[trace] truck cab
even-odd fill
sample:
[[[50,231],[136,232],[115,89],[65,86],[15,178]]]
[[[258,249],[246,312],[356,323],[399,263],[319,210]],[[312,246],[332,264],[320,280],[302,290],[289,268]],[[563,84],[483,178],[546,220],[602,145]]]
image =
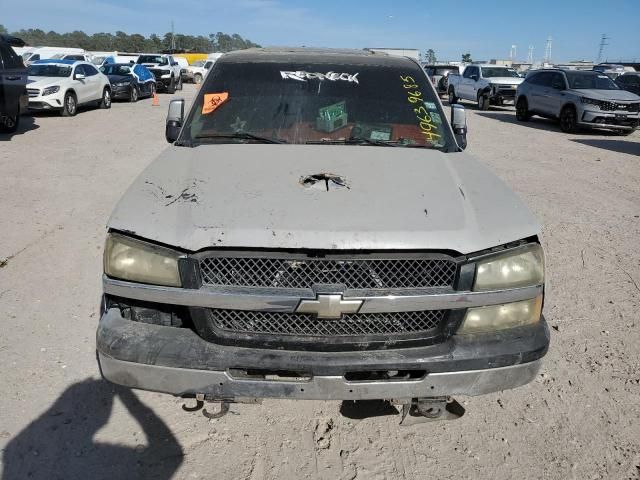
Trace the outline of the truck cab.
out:
[[[453,73],[449,75],[448,89],[449,101],[452,105],[459,100],[477,102],[479,110],[486,110],[492,105],[502,105],[506,102],[515,102],[516,88],[523,80],[514,69],[506,67],[487,64],[473,64],[465,67],[460,75]]]
[[[141,54],[135,63],[143,65],[149,69],[154,76],[156,81],[156,88],[160,91],[165,91],[172,94],[177,90],[181,90],[183,85],[182,80],[182,70],[180,65],[172,55],[166,54]]]

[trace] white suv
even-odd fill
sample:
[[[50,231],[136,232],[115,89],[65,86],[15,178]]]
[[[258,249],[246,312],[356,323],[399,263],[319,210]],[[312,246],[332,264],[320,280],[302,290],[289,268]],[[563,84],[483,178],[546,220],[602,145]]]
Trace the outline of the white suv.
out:
[[[100,108],[107,109],[111,107],[111,89],[108,77],[98,71],[95,66],[90,63],[82,61],[49,59],[36,61],[29,66],[27,88],[29,99],[29,108],[33,110],[59,110],[63,116],[76,116],[78,106],[93,103],[97,103]]]

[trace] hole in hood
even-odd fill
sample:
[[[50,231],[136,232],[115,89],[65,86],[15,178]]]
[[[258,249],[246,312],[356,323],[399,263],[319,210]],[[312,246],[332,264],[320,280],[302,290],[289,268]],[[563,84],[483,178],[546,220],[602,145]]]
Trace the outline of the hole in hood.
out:
[[[330,173],[319,173],[301,177],[299,183],[306,188],[322,189],[328,191],[332,188],[350,188],[347,183],[346,179],[342,176]]]

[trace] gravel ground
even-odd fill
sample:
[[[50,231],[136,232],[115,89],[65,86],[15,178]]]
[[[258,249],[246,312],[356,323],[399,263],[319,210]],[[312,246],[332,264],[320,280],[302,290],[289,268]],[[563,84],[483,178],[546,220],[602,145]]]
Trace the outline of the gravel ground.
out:
[[[160,95],[161,107],[152,107],[150,100],[114,104],[110,111],[88,110],[71,119],[45,115],[25,120],[20,133],[9,139],[0,137],[0,357],[0,445],[3,450],[3,479],[153,478],[159,480],[213,478],[253,479],[310,478],[337,479],[459,478],[524,479],[637,479],[640,472],[640,320],[637,313],[640,303],[640,131],[627,138],[601,133],[563,134],[553,122],[534,118],[529,124],[516,124],[513,108],[498,108],[482,113],[469,106],[469,151],[489,166],[526,200],[542,223],[548,266],[548,293],[544,311],[552,330],[552,344],[541,373],[534,383],[515,390],[474,398],[461,398],[468,412],[461,420],[399,427],[399,418],[371,405],[370,413],[378,416],[355,420],[339,402],[265,401],[261,406],[232,405],[232,415],[210,422],[199,413],[183,413],[177,398],[117,388],[101,380],[95,362],[94,334],[98,318],[104,225],[113,206],[136,175],[165,148],[163,123],[169,96]],[[185,85],[184,97],[191,98],[196,89]]]

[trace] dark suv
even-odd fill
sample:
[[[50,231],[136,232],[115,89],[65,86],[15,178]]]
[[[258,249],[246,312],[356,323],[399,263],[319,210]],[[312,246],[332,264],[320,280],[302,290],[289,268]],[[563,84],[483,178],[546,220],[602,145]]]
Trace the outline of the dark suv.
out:
[[[16,131],[18,126],[21,110],[26,109],[28,102],[28,97],[26,92],[27,72],[21,57],[15,53],[11,46],[24,46],[25,43],[20,39],[6,35],[0,33],[0,133],[12,133]]]

